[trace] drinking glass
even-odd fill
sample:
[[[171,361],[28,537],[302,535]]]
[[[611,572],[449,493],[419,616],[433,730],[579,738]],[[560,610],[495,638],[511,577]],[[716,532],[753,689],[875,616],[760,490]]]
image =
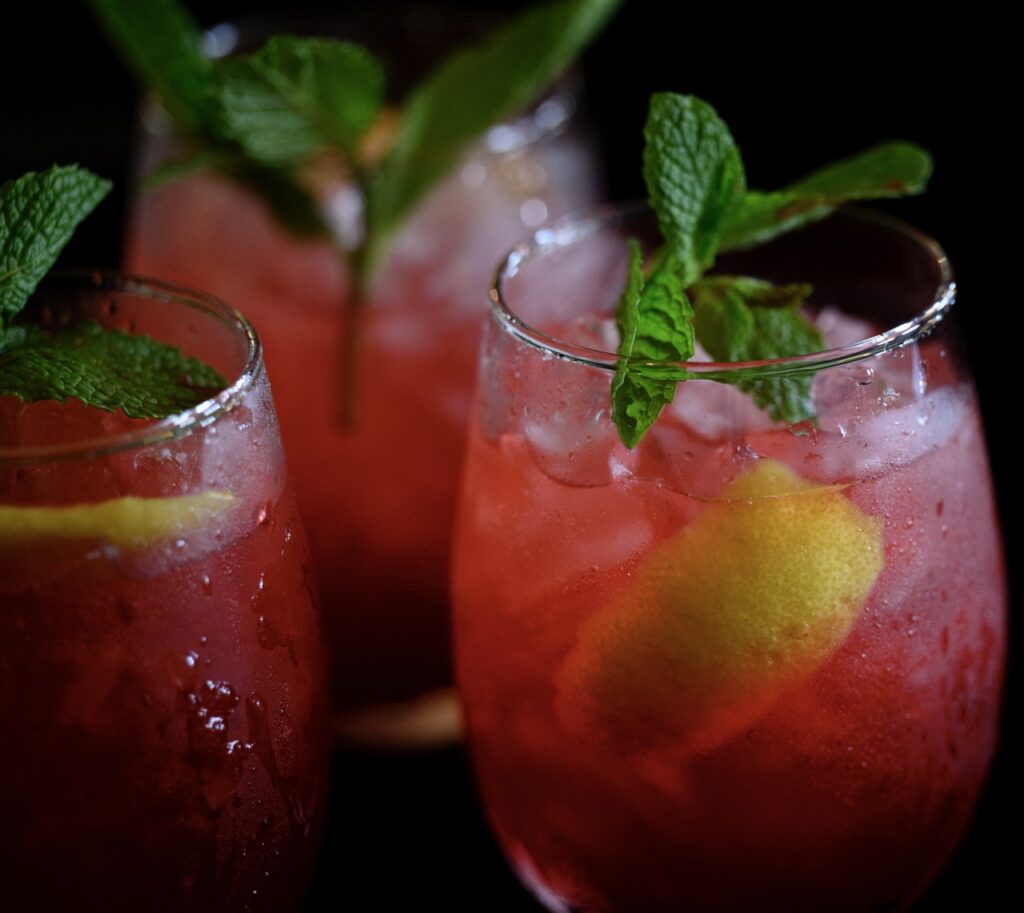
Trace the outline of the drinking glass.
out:
[[[161,282],[97,273],[69,275],[48,282],[29,304],[46,324],[57,328],[85,318],[132,334],[145,333],[207,362],[229,380],[227,388],[195,407],[161,420],[138,420],[88,407],[76,400],[27,403],[0,396],[0,713],[4,721],[4,747],[0,754],[0,878],[11,910],[275,911],[297,907],[315,856],[326,802],[329,720],[320,621],[311,596],[307,545],[287,476],[260,343],[244,317],[212,298]]]
[[[448,572],[451,532],[481,321],[493,264],[499,253],[542,222],[597,201],[595,167],[589,145],[574,117],[578,97],[568,82],[518,120],[495,126],[440,185],[420,204],[395,239],[360,318],[351,421],[342,420],[342,314],[350,280],[332,244],[299,242],[274,223],[256,198],[215,174],[196,174],[139,195],[132,216],[125,262],[131,269],[184,282],[240,303],[266,342],[268,362],[325,612],[334,704],[342,734],[357,741],[417,743],[450,737],[455,723],[451,705],[420,697],[451,684]],[[466,29],[461,20],[426,29],[426,22],[398,20],[367,31],[367,44],[389,50],[395,63],[423,72],[430,57]],[[361,201],[352,186],[327,179],[321,199],[343,242],[359,231]],[[149,107],[144,124],[143,171],[153,168],[174,145],[165,116]],[[227,25],[210,32],[210,46],[219,56],[260,44],[244,31]],[[339,34],[361,38],[363,33],[346,26]]]
[[[936,244],[896,221],[864,213],[841,215],[716,266],[723,273],[814,284],[810,313],[826,339],[827,350],[802,357],[740,365],[695,361],[671,404],[634,450],[624,448],[610,419],[610,383],[618,363],[614,312],[626,277],[627,235],[652,240],[653,217],[618,209],[556,223],[513,251],[498,274],[483,347],[456,537],[454,571],[456,665],[479,790],[503,849],[522,880],[552,912],[663,913],[670,911],[888,911],[905,908],[926,886],[960,838],[984,779],[996,740],[1005,637],[1003,565],[978,408],[949,317],[955,291],[947,261]],[[814,419],[791,426],[772,421],[746,393],[796,375],[813,378]]]

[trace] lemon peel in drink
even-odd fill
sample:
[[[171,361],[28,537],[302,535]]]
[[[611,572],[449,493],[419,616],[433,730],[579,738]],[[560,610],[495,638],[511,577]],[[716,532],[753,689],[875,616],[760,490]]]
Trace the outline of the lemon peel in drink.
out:
[[[815,487],[778,461],[763,459],[736,480],[691,523],[655,550],[635,571],[630,587],[587,621],[557,676],[556,712],[568,729],[585,738],[640,750],[655,744],[675,744],[685,752],[708,750],[752,724],[785,689],[815,673],[842,643],[870,594],[884,563],[881,519],[864,514],[838,487]]]
[[[232,507],[238,499],[229,491],[209,491],[200,494],[161,498],[123,497],[95,503],[64,506],[20,506],[0,505],[0,547],[31,545],[52,540],[95,540],[105,542],[119,548],[144,548],[190,532],[208,523]]]

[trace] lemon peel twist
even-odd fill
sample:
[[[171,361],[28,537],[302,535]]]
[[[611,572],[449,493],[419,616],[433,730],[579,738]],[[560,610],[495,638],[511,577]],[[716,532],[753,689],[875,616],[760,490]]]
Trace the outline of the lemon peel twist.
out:
[[[65,506],[20,506],[0,505],[0,547],[31,545],[51,540],[94,540],[106,542],[119,548],[144,548],[197,529],[233,506],[237,498],[229,491],[210,491],[199,494],[160,498],[123,497],[96,503]]]
[[[557,675],[556,711],[566,727],[584,738],[639,749],[669,742],[688,752],[710,749],[753,723],[786,688],[808,677],[824,664],[844,640],[867,599],[884,564],[881,519],[865,515],[838,487],[817,488],[777,461],[765,459],[725,488],[721,499],[708,506],[694,521],[660,546],[636,569],[630,587],[586,622]]]

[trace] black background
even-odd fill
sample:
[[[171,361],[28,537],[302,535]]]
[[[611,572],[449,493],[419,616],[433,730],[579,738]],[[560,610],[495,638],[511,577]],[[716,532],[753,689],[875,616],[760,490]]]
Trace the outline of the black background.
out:
[[[1019,145],[1009,137],[1019,107],[1008,91],[1014,55],[1006,36],[1010,26],[963,7],[950,19],[889,5],[815,6],[796,15],[769,4],[750,14],[732,6],[629,0],[583,61],[590,117],[606,163],[609,197],[623,199],[643,196],[639,160],[646,99],[655,90],[691,91],[711,101],[731,127],[744,154],[751,186],[774,188],[822,164],[888,138],[914,139],[932,151],[938,165],[927,195],[885,207],[942,241],[960,284],[959,315],[977,377],[990,443],[1013,583],[1018,579],[1013,546],[1019,541],[1012,439],[1020,409],[1002,392],[1015,389],[1021,283],[1014,213],[1021,206]],[[535,911],[503,867],[472,802],[468,774],[457,752],[422,758],[339,757],[329,844],[311,908],[362,911]],[[80,266],[116,266],[119,258],[137,90],[93,24],[85,7],[75,0],[7,0],[0,12],[0,181],[54,163],[78,162],[116,181],[116,191],[80,231],[60,262]],[[1017,677],[1010,681],[1003,745],[976,823],[956,859],[923,903],[927,911],[1016,907],[1021,894],[1011,874],[1016,791],[1011,775],[1017,756],[1008,738],[1017,721]],[[352,3],[194,0],[187,3],[203,26],[255,12],[285,9],[359,10]],[[452,2],[455,10],[522,8],[520,0],[488,0],[483,4]],[[398,5],[387,0],[373,0],[377,11]]]

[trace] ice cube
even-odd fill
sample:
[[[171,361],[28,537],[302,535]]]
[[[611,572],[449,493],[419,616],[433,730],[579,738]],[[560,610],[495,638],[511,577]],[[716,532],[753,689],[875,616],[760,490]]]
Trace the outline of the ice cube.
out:
[[[971,399],[971,392],[967,384],[940,388],[916,401],[895,400],[889,405],[883,404],[869,411],[852,412],[844,419],[834,415],[823,426],[816,439],[815,448],[817,454],[814,475],[824,481],[845,481],[868,478],[892,467],[907,465],[931,450],[941,446],[957,431],[967,413]]]
[[[692,433],[709,441],[722,441],[738,439],[747,432],[769,428],[774,424],[770,417],[758,407],[748,395],[732,385],[709,380],[689,380],[679,385],[674,400],[668,408],[673,416]]]
[[[824,336],[826,348],[830,349],[848,346],[871,337],[878,333],[875,325],[870,322],[844,313],[834,306],[828,305],[820,310],[814,322],[818,329]]]

